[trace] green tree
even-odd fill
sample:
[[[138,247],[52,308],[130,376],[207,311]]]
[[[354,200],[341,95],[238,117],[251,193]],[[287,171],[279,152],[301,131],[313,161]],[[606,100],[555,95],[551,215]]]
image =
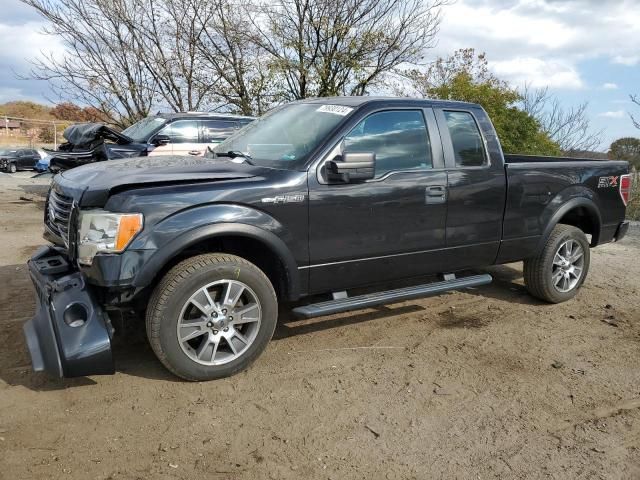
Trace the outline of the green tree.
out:
[[[474,82],[473,78],[465,72],[460,72],[454,76],[450,82],[444,85],[430,89],[430,96],[437,98],[470,102],[480,104],[487,112],[493,123],[505,153],[515,153],[545,155],[557,155],[561,154],[559,146],[548,137],[542,130],[538,121],[530,115],[514,106],[520,98],[517,92],[499,81]]]
[[[608,155],[610,159],[627,160],[638,169],[640,168],[640,139],[631,137],[625,137],[617,140],[612,143],[609,150]]]
[[[471,102],[480,104],[486,111],[492,120],[505,153],[513,153],[547,155],[557,155],[561,153],[559,145],[555,142],[543,131],[539,122],[531,115],[516,107],[522,98],[519,93],[489,71],[485,54],[475,55],[474,49],[464,49],[456,52],[451,57],[438,59],[425,72],[411,71],[407,75],[418,94],[424,97]]]

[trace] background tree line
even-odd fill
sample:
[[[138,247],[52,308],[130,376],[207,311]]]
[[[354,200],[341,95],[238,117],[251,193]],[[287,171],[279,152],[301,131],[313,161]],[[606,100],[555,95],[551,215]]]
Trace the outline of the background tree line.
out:
[[[459,50],[448,57],[435,59],[427,57],[436,40],[441,16],[450,0],[121,0],[21,0],[35,9],[48,21],[47,33],[61,37],[69,52],[62,57],[45,54],[34,60],[33,77],[49,81],[58,97],[88,106],[103,121],[123,128],[159,109],[179,111],[214,110],[258,116],[279,103],[316,96],[387,94],[479,102],[491,116],[506,152],[540,154],[581,154],[599,147],[602,133],[593,131],[586,115],[586,104],[566,109],[547,90],[515,89],[489,71],[485,56],[470,49]]]
[[[422,63],[427,48],[433,46],[445,0],[278,0],[262,3],[256,0],[22,0],[38,11],[48,22],[47,33],[61,37],[69,52],[63,58],[45,55],[35,60],[32,76],[50,81],[60,97],[102,110],[113,124],[124,127],[146,116],[155,108],[167,108],[177,111],[222,109],[248,115],[260,115],[274,105],[285,101],[325,95],[363,95],[382,85],[385,75],[404,64]]]

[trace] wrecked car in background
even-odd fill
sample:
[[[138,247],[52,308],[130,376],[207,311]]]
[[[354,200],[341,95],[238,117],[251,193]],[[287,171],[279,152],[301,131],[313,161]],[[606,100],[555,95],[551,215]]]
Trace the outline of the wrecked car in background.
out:
[[[47,151],[50,157],[49,169],[55,173],[73,168],[78,166],[100,161],[141,156],[147,155],[147,145],[136,143],[130,138],[105,125],[94,123],[86,123],[73,125],[64,130],[63,136],[68,141],[62,144],[57,151]]]
[[[48,150],[50,157],[49,170],[55,173],[83,165],[101,161],[153,155],[183,155],[202,156],[208,146],[216,145],[242,127],[253,121],[252,117],[218,114],[190,112],[152,115],[138,122],[121,132],[100,123],[85,123],[72,125],[65,130],[63,135],[66,140],[56,151]]]

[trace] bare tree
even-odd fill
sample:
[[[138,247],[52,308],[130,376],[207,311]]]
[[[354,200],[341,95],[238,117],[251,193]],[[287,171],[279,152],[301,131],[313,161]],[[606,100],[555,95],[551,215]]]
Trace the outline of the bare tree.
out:
[[[631,119],[633,123],[636,128],[640,129],[640,119],[639,119],[632,114],[629,114]],[[640,106],[640,96],[636,95],[630,95],[630,98],[632,102],[638,106]]]
[[[197,3],[200,8],[194,7],[195,21],[201,32],[197,46],[205,74],[217,79],[215,93],[219,97],[222,107],[247,115],[261,115],[280,99],[274,85],[276,80],[270,65],[270,57],[254,42],[257,32],[250,22],[246,22],[247,16],[252,14],[253,7],[241,4],[238,0],[186,0],[190,3]]]
[[[45,33],[61,37],[68,51],[62,58],[46,53],[34,61],[34,67],[31,73],[34,78],[50,81],[55,93],[62,98],[69,99],[97,108],[114,124],[124,127],[148,114],[154,102],[156,83],[132,47],[133,37],[130,30],[123,26],[117,16],[113,15],[112,1],[108,0],[21,0],[36,9],[50,24]]]
[[[421,63],[426,48],[432,47],[440,20],[440,8],[450,0],[277,0],[263,5],[254,0],[20,0],[36,9],[49,23],[46,33],[61,37],[68,51],[60,58],[45,53],[33,62],[32,77],[50,81],[58,97],[102,110],[111,123],[124,127],[147,115],[153,108],[164,108],[176,111],[221,109],[246,114],[261,114],[275,104],[290,99],[343,94],[361,95],[382,84],[383,77],[402,66]]]
[[[288,99],[298,99],[316,96],[341,95],[363,95],[380,84],[384,75],[405,64],[415,64],[421,62],[426,49],[433,46],[440,21],[440,9],[448,0],[276,0],[262,5],[256,15],[250,16],[257,33],[255,42],[271,56],[272,68],[283,78],[284,94]]]
[[[175,111],[192,111],[213,106],[217,100],[213,94],[217,78],[204,73],[204,60],[200,54],[199,44],[201,36],[206,26],[197,20],[205,7],[205,3],[192,0],[110,0],[111,8],[116,21],[130,34],[133,49],[156,88],[157,101]]]
[[[532,89],[526,84],[521,91],[521,108],[539,121],[542,128],[560,147],[562,151],[569,155],[573,154],[582,156],[584,152],[596,150],[602,145],[603,130],[594,131],[587,114],[588,103],[583,103],[574,107],[564,108],[556,96],[550,94],[548,88],[538,89]]]

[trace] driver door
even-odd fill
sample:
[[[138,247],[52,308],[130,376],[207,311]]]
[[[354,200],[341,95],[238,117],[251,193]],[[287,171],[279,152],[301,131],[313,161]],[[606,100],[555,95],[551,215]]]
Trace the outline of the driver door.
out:
[[[309,198],[310,233],[309,238],[310,264],[308,268],[311,293],[331,291],[445,270],[439,250],[445,247],[447,173],[443,168],[443,156],[432,109],[408,108],[375,111],[367,115],[345,136],[341,144],[343,153],[376,153],[375,178],[363,182],[345,183],[332,183],[321,174],[316,177],[310,175]]]

